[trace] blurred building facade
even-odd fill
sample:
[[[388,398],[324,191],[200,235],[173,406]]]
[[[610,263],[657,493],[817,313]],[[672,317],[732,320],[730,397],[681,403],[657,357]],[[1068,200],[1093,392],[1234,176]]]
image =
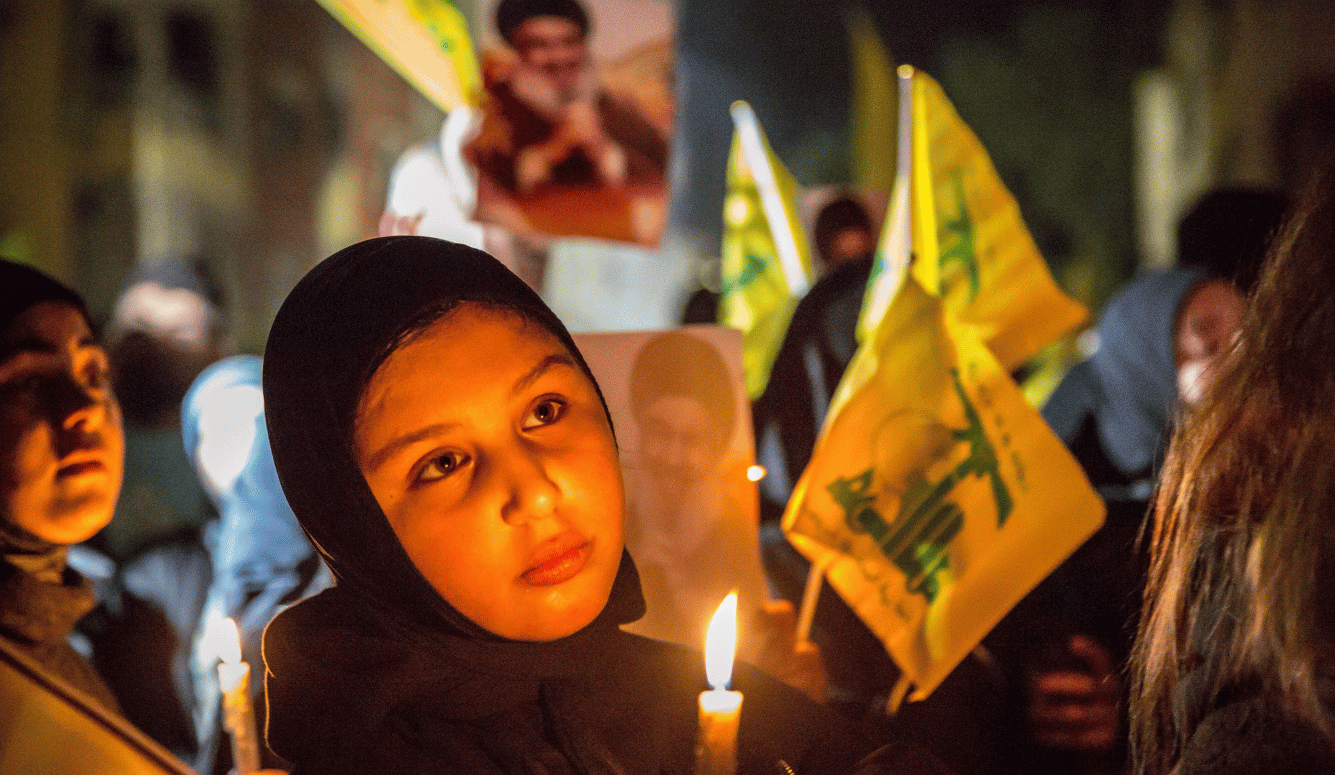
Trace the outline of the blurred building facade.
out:
[[[1161,65],[1140,73],[1135,86],[1137,217],[1139,250],[1146,263],[1160,265],[1173,261],[1173,228],[1184,211],[1208,188],[1222,185],[1266,188],[1295,194],[1319,168],[1335,159],[1335,11],[1327,0],[1176,0],[1163,28],[1164,50]]]
[[[920,66],[936,77],[992,155],[1061,283],[1094,308],[1139,265],[1172,262],[1171,233],[1179,215],[1204,188],[1223,183],[1295,186],[1294,176],[1328,154],[1335,72],[1335,16],[1326,0],[958,0],[935,3],[677,0],[677,143],[672,164],[672,215],[664,254],[619,258],[596,270],[578,246],[552,288],[587,284],[587,273],[611,276],[626,297],[681,293],[682,261],[706,261],[718,251],[731,100],[750,100],[778,153],[804,185],[856,180],[849,125],[854,112],[845,13],[855,3],[866,9],[895,60]],[[442,116],[312,0],[7,0],[0,10],[0,248],[74,282],[102,316],[131,267],[174,256],[197,255],[214,271],[228,298],[235,339],[242,350],[258,351],[273,313],[290,287],[320,256],[375,233],[391,166],[404,148],[436,134]],[[581,311],[552,300],[576,321]],[[475,3],[460,3],[474,19]]]
[[[133,267],[176,257],[199,258],[223,287],[234,338],[242,349],[258,351],[271,318],[292,284],[328,250],[375,234],[390,166],[404,146],[438,127],[441,115],[311,0],[68,0],[64,2],[13,0],[0,11],[0,89],[4,95],[0,213],[0,238],[8,251],[73,282],[87,296],[96,316],[106,316],[122,280]]]

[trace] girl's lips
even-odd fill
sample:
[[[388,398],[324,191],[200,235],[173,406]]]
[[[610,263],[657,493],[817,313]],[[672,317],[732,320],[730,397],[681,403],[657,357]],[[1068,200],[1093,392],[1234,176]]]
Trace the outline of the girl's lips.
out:
[[[577,575],[584,567],[590,558],[592,542],[576,536],[570,538],[557,540],[537,553],[536,559],[529,568],[520,577],[527,583],[534,586],[550,586],[562,583]]]
[[[89,473],[102,472],[106,470],[105,464],[99,459],[84,459],[62,465],[56,472],[57,478],[64,478],[78,476]]]

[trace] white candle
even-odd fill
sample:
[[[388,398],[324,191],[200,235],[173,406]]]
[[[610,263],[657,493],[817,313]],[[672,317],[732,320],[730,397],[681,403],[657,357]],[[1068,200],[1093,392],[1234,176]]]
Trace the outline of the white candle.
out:
[[[249,689],[250,666],[242,660],[239,634],[235,624],[230,618],[219,619],[210,636],[214,648],[221,658],[217,669],[223,697],[223,725],[231,738],[234,769],[235,775],[246,775],[260,769],[259,752],[256,724]]]
[[[699,697],[699,738],[696,750],[696,775],[735,775],[737,765],[736,742],[743,696],[741,692],[727,690],[731,676],[737,641],[737,593],[727,596],[716,611],[708,628],[705,646],[706,675],[713,690],[702,692]]]

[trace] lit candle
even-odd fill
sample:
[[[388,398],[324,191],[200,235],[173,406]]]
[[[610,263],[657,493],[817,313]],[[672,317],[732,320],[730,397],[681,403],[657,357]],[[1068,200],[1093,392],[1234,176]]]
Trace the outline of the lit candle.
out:
[[[231,738],[234,768],[235,775],[244,775],[260,769],[258,740],[254,713],[249,690],[250,666],[241,659],[240,637],[235,623],[229,618],[217,619],[211,635],[212,646],[222,659],[217,668],[223,697],[224,727]]]
[[[728,595],[717,609],[708,628],[705,644],[706,677],[713,690],[702,692],[699,697],[699,738],[696,751],[696,775],[734,775],[737,767],[736,742],[743,696],[741,692],[728,691],[737,642],[737,593]]]

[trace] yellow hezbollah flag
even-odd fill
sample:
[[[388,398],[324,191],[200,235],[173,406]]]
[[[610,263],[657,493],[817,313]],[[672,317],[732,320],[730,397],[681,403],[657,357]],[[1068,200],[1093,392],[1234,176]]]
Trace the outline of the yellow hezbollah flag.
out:
[[[743,366],[749,395],[753,400],[763,392],[796,304],[809,288],[812,276],[809,246],[795,206],[796,183],[773,152],[760,129],[750,106],[743,102],[733,104],[732,113],[736,128],[727,170],[728,192],[724,207],[724,232],[721,251],[720,323],[743,331]]]
[[[480,94],[480,71],[464,17],[452,0],[318,0],[328,11],[425,96],[446,112],[458,107],[476,103]]]
[[[960,322],[911,275],[904,279],[870,340],[863,342],[835,393],[824,430],[782,520],[785,533],[879,637],[921,699],[932,691],[1008,611],[1100,526],[1104,508],[1076,462],[1020,392],[974,327]]]
[[[857,4],[848,13],[845,19],[848,30],[851,58],[851,97],[852,173],[856,185],[879,191],[890,190],[896,167],[896,138],[895,65],[868,10]]]
[[[1085,318],[1085,309],[1059,291],[1021,218],[1017,204],[998,176],[984,148],[931,77],[908,66],[900,66],[900,79],[911,80],[912,96],[911,172],[909,190],[912,218],[913,274],[928,292],[943,299],[948,309],[962,322],[975,325],[1003,368],[1011,371]]]

